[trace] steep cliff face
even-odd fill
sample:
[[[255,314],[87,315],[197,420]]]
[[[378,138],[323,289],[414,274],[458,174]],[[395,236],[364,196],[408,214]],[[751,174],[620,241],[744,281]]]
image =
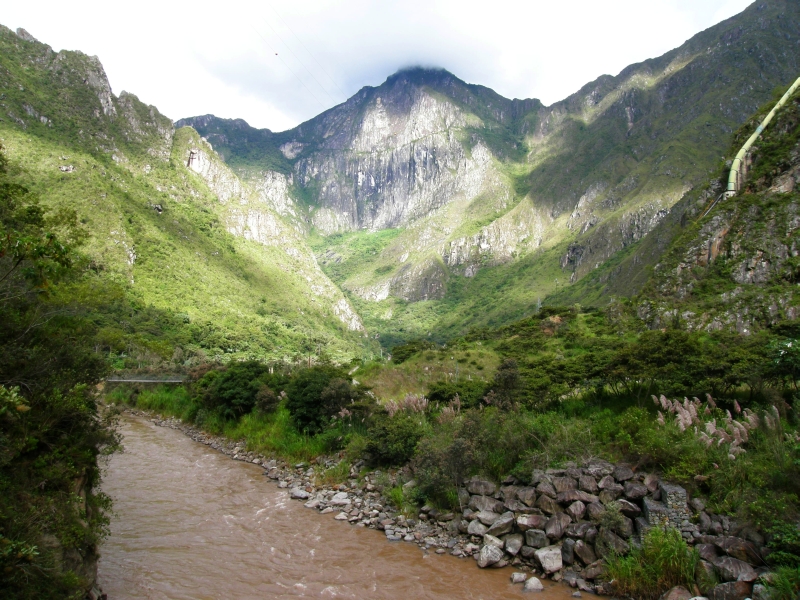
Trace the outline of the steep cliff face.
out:
[[[275,265],[288,274],[299,277],[308,286],[311,297],[320,310],[330,307],[336,317],[351,331],[362,331],[363,326],[359,317],[341,292],[320,269],[315,257],[308,248],[300,234],[282,219],[279,211],[282,207],[286,216],[294,216],[294,211],[286,195],[286,178],[277,173],[268,173],[253,186],[240,180],[219,158],[209,143],[188,129],[177,137],[173,151],[180,161],[185,163],[188,169],[199,175],[209,188],[216,196],[220,204],[219,211],[227,231],[237,237],[281,250],[286,256]]]

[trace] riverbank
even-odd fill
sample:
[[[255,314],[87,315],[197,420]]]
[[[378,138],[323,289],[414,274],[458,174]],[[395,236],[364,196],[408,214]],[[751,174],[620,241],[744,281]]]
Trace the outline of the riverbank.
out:
[[[412,515],[385,493],[401,484],[406,491],[414,487],[414,480],[402,481],[408,473],[359,470],[360,464],[353,465],[343,483],[321,483],[329,472],[336,472],[338,459],[324,456],[312,463],[291,464],[247,450],[242,443],[207,434],[174,418],[163,418],[132,410],[158,426],[171,428],[233,459],[259,466],[265,475],[306,507],[357,527],[381,530],[388,541],[415,544],[424,551],[471,559],[481,568],[513,567],[512,581],[537,590],[547,579],[564,582],[579,592],[611,595],[615,590],[609,582],[608,561],[641,545],[642,536],[653,526],[672,525],[700,555],[695,568],[708,574],[703,590],[712,598],[743,598],[764,590],[755,580],[769,572],[764,559],[770,553],[758,531],[738,526],[730,518],[709,514],[698,498],[688,502],[686,490],[649,475],[636,475],[630,468],[598,460],[579,468],[575,466],[535,472],[531,486],[521,486],[511,477],[502,486],[474,477],[459,493],[462,512],[443,512],[427,505]],[[616,515],[609,514],[608,507],[612,503],[619,508]],[[702,592],[697,586],[693,591],[697,596]]]
[[[290,499],[290,488],[281,489],[264,475],[261,466],[231,458],[168,427],[157,427],[150,420],[124,415],[120,419],[124,451],[111,456],[103,478],[103,489],[115,502],[110,535],[101,548],[99,581],[112,600],[215,598],[229,597],[242,600],[270,598],[329,597],[393,599],[403,597],[438,600],[460,597],[476,600],[522,597],[521,588],[510,583],[508,569],[482,571],[445,553],[423,552],[409,543],[386,543],[383,534],[367,528],[344,526],[329,515],[321,515]],[[569,600],[572,589],[546,581],[542,600]]]

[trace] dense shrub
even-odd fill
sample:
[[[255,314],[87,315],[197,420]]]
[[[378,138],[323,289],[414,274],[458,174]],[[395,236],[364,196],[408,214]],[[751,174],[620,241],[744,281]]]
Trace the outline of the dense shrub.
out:
[[[361,403],[365,391],[354,386],[348,381],[346,372],[336,367],[321,365],[302,370],[295,374],[286,387],[287,399],[286,405],[299,429],[308,433],[319,433],[330,422],[333,417],[341,413],[342,409]]]
[[[438,403],[445,405],[451,402],[456,395],[458,396],[462,407],[469,408],[477,406],[481,401],[485,393],[485,384],[476,380],[463,380],[459,382],[442,380],[434,382],[430,385],[427,397],[431,403]]]
[[[223,370],[211,370],[200,379],[196,386],[205,407],[211,411],[218,414],[225,419],[234,420],[251,411],[255,406],[258,394],[269,375],[267,365],[254,361],[233,363]]]
[[[391,466],[402,465],[410,461],[414,454],[418,442],[424,431],[420,424],[418,416],[414,416],[402,411],[390,417],[386,416],[376,419],[374,425],[369,429],[366,450],[377,464]]]

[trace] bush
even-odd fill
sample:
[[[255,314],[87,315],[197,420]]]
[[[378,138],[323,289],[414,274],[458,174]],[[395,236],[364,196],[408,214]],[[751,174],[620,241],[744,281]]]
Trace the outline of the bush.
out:
[[[362,402],[364,391],[353,386],[347,380],[347,374],[342,370],[331,366],[323,365],[302,370],[293,377],[286,388],[287,398],[286,405],[299,429],[310,434],[320,433],[336,414],[341,414],[342,409]]]
[[[412,459],[418,442],[423,435],[423,431],[416,419],[406,412],[398,412],[394,416],[381,418],[369,429],[366,450],[377,464],[392,466],[405,464]]]
[[[456,395],[459,397],[462,407],[467,408],[478,406],[484,396],[485,390],[485,384],[475,380],[464,380],[458,383],[442,380],[431,384],[427,396],[431,403],[438,403],[445,405],[451,402]]]
[[[699,557],[697,551],[686,544],[678,530],[672,528],[664,529],[654,527],[643,536],[641,548],[634,548],[628,556],[612,556],[607,558],[607,575],[614,583],[614,589],[617,594],[639,600],[654,600],[673,587],[681,585],[691,590],[695,582],[694,576]]]
[[[234,420],[252,411],[256,403],[256,397],[264,382],[269,375],[267,365],[254,361],[234,363],[219,371],[210,371],[203,376],[196,386],[205,407],[209,410],[218,414],[225,420]]]

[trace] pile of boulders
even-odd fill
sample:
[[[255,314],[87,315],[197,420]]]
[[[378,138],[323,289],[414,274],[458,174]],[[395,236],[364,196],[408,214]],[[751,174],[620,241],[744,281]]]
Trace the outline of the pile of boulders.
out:
[[[319,473],[336,465],[339,457],[318,457],[314,466],[303,463],[294,465],[247,451],[244,444],[205,434],[174,419],[152,419],[155,424],[181,430],[190,437],[236,459],[263,466],[265,475],[287,490],[291,498],[303,501],[305,506],[354,525],[383,531],[388,541],[415,543],[425,550],[473,558],[480,568],[516,567],[512,580],[533,591],[541,586],[540,578],[562,581],[583,592],[611,594],[614,588],[605,580],[605,560],[610,554],[623,555],[640,542],[641,535],[651,527],[674,527],[699,551],[698,582],[720,582],[700,590],[711,600],[744,600],[764,591],[755,581],[768,572],[765,560],[770,551],[763,536],[753,527],[740,527],[728,517],[711,514],[699,498],[689,499],[685,488],[661,481],[658,476],[634,472],[629,466],[597,460],[560,469],[534,470],[528,483],[510,477],[500,485],[483,478],[472,478],[457,492],[461,511],[444,511],[425,505],[413,516],[403,514],[382,492],[401,483],[401,476],[373,471],[360,478],[357,473],[363,462],[351,466],[348,481],[332,485],[317,485]],[[687,600],[695,594],[678,590],[670,590],[672,600]],[[406,493],[416,485],[413,480],[403,483]]]

